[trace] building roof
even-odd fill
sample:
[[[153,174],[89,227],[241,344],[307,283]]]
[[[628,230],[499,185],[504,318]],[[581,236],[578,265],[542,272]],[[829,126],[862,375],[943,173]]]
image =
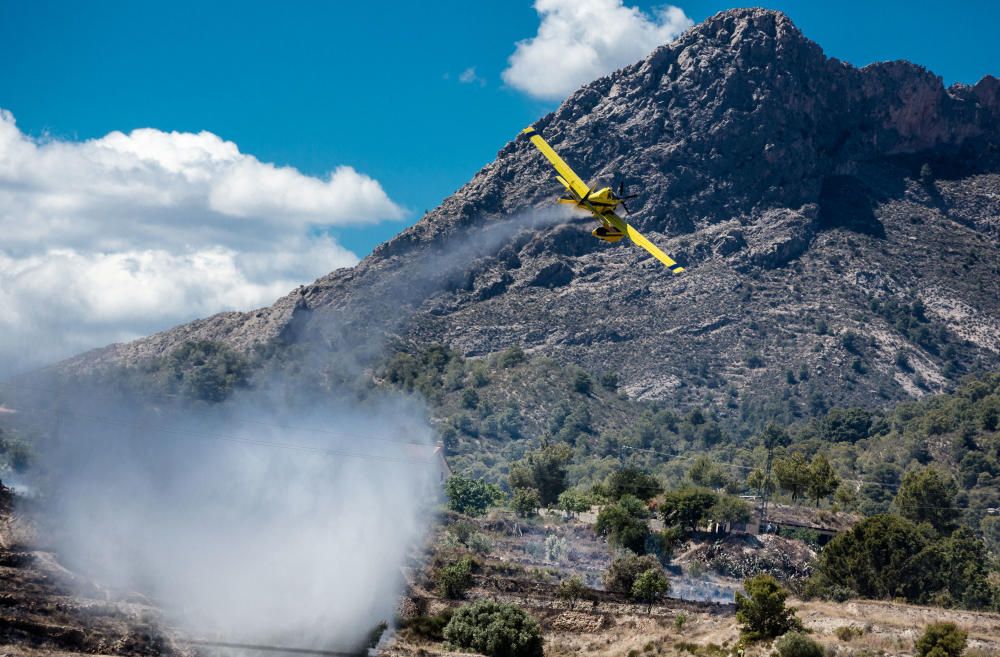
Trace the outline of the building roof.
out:
[[[804,506],[796,506],[780,504],[769,504],[767,511],[767,521],[780,525],[804,528],[839,533],[848,530],[861,520],[862,516],[840,511],[835,511]]]

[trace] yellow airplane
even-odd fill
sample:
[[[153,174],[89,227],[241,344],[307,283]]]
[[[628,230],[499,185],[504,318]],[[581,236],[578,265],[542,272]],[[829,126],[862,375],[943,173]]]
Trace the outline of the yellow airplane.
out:
[[[521,131],[552,164],[558,173],[556,178],[571,194],[570,198],[560,198],[558,202],[571,204],[591,211],[602,225],[592,231],[593,237],[612,244],[619,241],[626,235],[637,245],[643,248],[659,260],[674,274],[682,273],[685,269],[664,253],[640,233],[615,214],[614,210],[620,205],[626,208],[624,201],[634,196],[623,196],[623,185],[619,185],[617,194],[609,187],[595,190],[587,186],[536,131],[530,126]]]

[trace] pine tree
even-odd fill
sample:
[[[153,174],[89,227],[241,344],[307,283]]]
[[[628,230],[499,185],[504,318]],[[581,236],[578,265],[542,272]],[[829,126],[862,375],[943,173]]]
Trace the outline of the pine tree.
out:
[[[820,499],[831,496],[838,488],[840,479],[824,454],[816,454],[809,467],[810,478],[807,487],[807,492],[818,508]]]

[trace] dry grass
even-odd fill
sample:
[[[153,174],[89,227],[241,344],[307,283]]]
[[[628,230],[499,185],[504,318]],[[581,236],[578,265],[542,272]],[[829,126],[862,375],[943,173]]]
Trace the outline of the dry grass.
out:
[[[592,655],[596,657],[645,657],[682,655],[704,657],[721,657],[729,652],[738,639],[738,633],[731,617],[685,611],[671,611],[665,614],[661,608],[661,615],[653,617],[634,613],[606,616],[604,626],[597,632],[587,634],[573,631],[546,631],[546,657],[567,657],[571,655]],[[683,613],[685,620],[679,629],[675,619]]]
[[[930,622],[953,622],[969,632],[969,656],[976,654],[995,656],[1000,654],[1000,614],[944,609],[878,601],[854,601],[839,603],[817,601],[796,603],[799,609],[799,615],[818,641],[837,650],[838,655],[881,655],[902,657],[912,655],[914,643]],[[850,632],[843,631],[845,627],[853,628]]]
[[[524,598],[520,603],[541,621],[545,632],[545,657],[732,657],[740,636],[734,616],[676,610],[666,606],[655,607],[652,614],[645,614],[639,605],[603,605],[594,613],[587,607],[570,612],[536,599]],[[955,622],[969,632],[969,647],[965,657],[1000,657],[1000,614],[951,610],[875,601],[853,601],[845,603],[792,601],[811,636],[827,649],[827,654],[839,657],[913,657],[914,643],[928,623],[943,621]],[[773,643],[762,643],[746,647],[745,657],[769,657],[773,652]],[[407,645],[396,645],[390,654],[407,655]],[[424,644],[428,655],[443,654]],[[675,622],[679,615],[684,615],[684,623]]]

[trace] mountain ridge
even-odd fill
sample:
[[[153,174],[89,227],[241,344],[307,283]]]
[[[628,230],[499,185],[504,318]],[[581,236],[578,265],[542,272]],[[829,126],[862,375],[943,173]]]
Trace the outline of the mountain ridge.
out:
[[[690,269],[674,280],[632,246],[598,244],[580,226],[557,215],[541,222],[519,221],[554,203],[558,191],[546,162],[524,140],[514,140],[442,204],[350,269],[339,269],[255,312],[223,313],[138,340],[86,353],[57,366],[66,372],[138,362],[167,353],[189,340],[218,340],[246,353],[260,344],[293,342],[312,332],[331,345],[343,344],[344,334],[382,332],[404,339],[448,344],[469,356],[492,353],[516,344],[598,371],[616,371],[629,395],[691,403],[712,399],[724,406],[733,395],[743,403],[769,403],[764,396],[784,395],[801,408],[816,391],[832,403],[873,403],[943,389],[965,372],[1000,365],[1000,322],[994,290],[1000,282],[1000,174],[1000,80],[988,75],[975,85],[945,85],[928,70],[906,62],[884,62],[858,68],[828,57],[779,11],[742,9],[719,13],[639,61],[583,87],[534,125],[586,180],[611,183],[619,172],[630,187],[644,181],[629,219]],[[789,370],[810,371],[808,391]],[[923,330],[938,334],[919,342]]]

